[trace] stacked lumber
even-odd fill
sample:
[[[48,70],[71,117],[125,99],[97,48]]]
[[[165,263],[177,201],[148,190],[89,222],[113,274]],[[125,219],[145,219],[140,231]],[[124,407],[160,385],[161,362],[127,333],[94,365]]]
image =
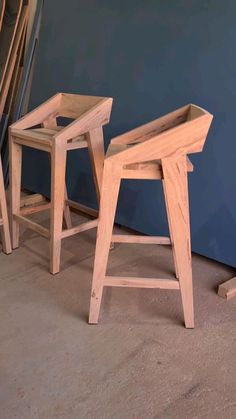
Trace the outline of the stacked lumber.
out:
[[[31,84],[36,42],[38,36],[43,2],[36,0],[0,0],[0,151],[3,162],[3,167],[5,184],[8,183],[8,126],[22,116],[22,112],[27,110],[26,98],[29,99],[30,84]]]

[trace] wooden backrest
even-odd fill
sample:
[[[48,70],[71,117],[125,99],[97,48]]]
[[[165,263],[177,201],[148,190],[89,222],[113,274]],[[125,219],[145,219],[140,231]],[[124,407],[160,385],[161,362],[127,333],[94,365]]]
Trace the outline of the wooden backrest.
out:
[[[204,145],[208,131],[210,127],[213,116],[205,110],[195,105],[190,104],[153,121],[115,138],[111,142],[114,144],[127,144],[131,146],[115,156],[110,157],[126,164],[157,159],[161,159],[166,157],[181,154],[189,154],[201,151]]]
[[[90,110],[95,106],[99,104],[104,98],[102,97],[91,96],[72,94],[61,93],[60,105],[59,106],[58,112],[58,116],[66,117],[67,118],[76,119],[86,112]]]
[[[48,125],[54,121],[59,117],[64,117],[72,119],[73,121],[54,136],[60,140],[67,140],[75,136],[87,133],[88,131],[106,124],[109,122],[113,99],[101,97],[80,95],[62,93],[58,93],[35,109],[20,119],[15,123],[10,126],[11,130],[15,128],[20,129],[28,129],[40,124]]]

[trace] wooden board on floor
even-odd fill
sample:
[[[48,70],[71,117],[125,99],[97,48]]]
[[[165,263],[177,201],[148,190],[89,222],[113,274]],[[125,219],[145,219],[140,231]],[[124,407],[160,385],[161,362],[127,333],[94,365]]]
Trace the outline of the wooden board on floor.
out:
[[[236,277],[233,277],[233,278],[220,285],[218,289],[218,294],[219,296],[227,299],[228,300],[236,296]]]
[[[0,32],[1,30],[2,25],[5,9],[5,2],[6,4],[5,0],[0,0]]]

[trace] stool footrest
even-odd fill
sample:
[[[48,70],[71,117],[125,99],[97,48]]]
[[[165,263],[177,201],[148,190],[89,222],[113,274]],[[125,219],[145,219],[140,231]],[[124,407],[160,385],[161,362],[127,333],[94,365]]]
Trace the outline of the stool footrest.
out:
[[[176,279],[154,279],[150,278],[130,277],[105,276],[103,284],[105,286],[128,287],[150,288],[169,289],[174,289],[179,290],[180,288],[179,281]]]
[[[64,238],[80,233],[96,227],[97,227],[98,223],[98,219],[94,219],[96,220],[89,221],[82,224],[73,228],[65,230],[62,231],[62,233],[61,237]]]
[[[125,235],[113,234],[112,237],[112,242],[125,243],[130,243],[149,244],[155,244],[170,245],[171,241],[169,237],[154,236],[134,235]]]
[[[39,234],[46,238],[50,238],[50,231],[39,224],[32,221],[23,216],[14,214],[13,217],[16,221],[24,225],[28,228],[33,230]]]
[[[220,285],[218,289],[218,295],[223,298],[225,298],[228,300],[234,297],[236,297],[236,277],[233,277],[233,278]]]
[[[97,218],[98,216],[98,210],[96,210],[92,208],[86,206],[82,204],[80,204],[76,202],[71,200],[67,200],[66,202],[69,206],[70,207],[79,211],[80,212],[84,213]]]

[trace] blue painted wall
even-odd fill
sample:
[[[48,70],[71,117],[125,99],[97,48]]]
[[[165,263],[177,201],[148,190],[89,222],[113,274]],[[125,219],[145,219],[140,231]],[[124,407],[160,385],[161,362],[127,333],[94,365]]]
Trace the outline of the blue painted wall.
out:
[[[195,103],[207,109],[214,114],[214,121],[203,153],[191,156],[196,170],[189,177],[192,238],[193,251],[236,267],[236,142],[235,131],[236,109],[236,55],[235,51],[236,29],[235,21],[236,11],[236,2],[232,0],[177,0],[173,1],[157,0],[128,0],[124,2],[111,0],[71,0],[67,2],[60,0],[45,1],[44,16],[31,99],[31,109],[58,91],[115,97],[110,125],[105,130],[106,145],[111,137],[155,118],[189,102]],[[168,231],[160,182],[127,181],[122,184],[117,217],[119,223],[149,234],[164,234]],[[96,206],[96,200],[86,151],[77,151],[69,154],[68,170],[68,183],[71,197],[87,205]],[[26,151],[24,161],[24,187],[48,194],[50,185],[48,159],[41,152]]]

